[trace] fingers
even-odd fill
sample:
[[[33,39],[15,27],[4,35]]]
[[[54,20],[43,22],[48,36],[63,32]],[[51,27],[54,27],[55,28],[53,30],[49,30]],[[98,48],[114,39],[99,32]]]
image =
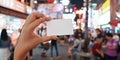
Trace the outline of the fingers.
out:
[[[24,26],[26,26],[24,27],[29,29],[27,30],[34,30],[37,26],[46,21],[49,21],[51,18],[46,17],[44,14],[40,13],[32,13],[32,14],[28,16],[26,22]]]
[[[51,18],[44,17],[42,18],[37,19],[29,25],[30,29],[34,30],[34,29],[42,23],[46,21],[49,21],[50,19]]]
[[[49,41],[51,40],[55,40],[59,39],[55,36],[43,36],[45,37],[33,38],[35,39],[30,41],[35,44],[32,45],[35,46],[43,42]]]
[[[30,24],[35,21],[35,20],[40,18],[45,17],[44,14],[35,12],[31,14],[27,17],[26,22],[26,24]]]

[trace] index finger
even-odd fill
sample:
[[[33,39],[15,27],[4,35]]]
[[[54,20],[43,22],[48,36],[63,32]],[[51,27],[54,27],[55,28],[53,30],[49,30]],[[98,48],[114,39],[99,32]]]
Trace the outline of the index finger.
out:
[[[26,22],[26,24],[30,24],[37,19],[42,18],[40,17],[45,17],[45,15],[41,13],[39,13],[35,12],[31,14],[27,17]]]

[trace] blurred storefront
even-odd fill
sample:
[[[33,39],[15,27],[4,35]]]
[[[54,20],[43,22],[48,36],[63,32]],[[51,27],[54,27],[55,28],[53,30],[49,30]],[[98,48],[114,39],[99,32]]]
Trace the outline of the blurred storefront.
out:
[[[91,20],[91,21],[88,23],[93,25],[91,26],[95,28],[101,28],[101,25],[103,28],[104,25],[109,23],[110,21],[110,0],[106,0],[101,6],[100,8],[96,10],[92,10],[92,16],[90,20]],[[92,20],[92,23],[91,22]]]
[[[19,35],[19,31],[17,30],[21,29],[25,21],[24,19],[17,17],[9,15],[1,14],[0,15],[0,31],[2,28],[6,28],[9,35],[12,39],[12,43],[16,43],[16,39],[17,39]]]
[[[120,0],[110,0],[111,2],[110,7],[111,5],[111,16],[110,20],[111,18],[110,24],[113,28],[113,29],[115,32],[116,33],[120,32]]]
[[[27,14],[24,12],[26,12],[25,9],[26,11],[26,6],[22,3],[16,0],[0,0],[0,13],[1,13],[14,16],[21,18],[26,18]]]
[[[48,16],[49,17],[50,17],[54,19],[62,19],[63,9],[64,6],[61,4],[39,4],[38,9],[37,7],[37,11],[42,13]]]
[[[1,29],[6,28],[8,32],[10,37],[11,37],[13,45],[14,44],[16,43],[16,39],[18,38],[19,34],[18,28],[19,29],[21,29],[23,24],[24,24],[25,20],[25,18],[26,18],[28,14],[26,12],[26,5],[16,0],[0,0],[0,32],[1,30]]]
[[[89,27],[98,28],[102,28],[104,30],[108,30],[114,32],[112,33],[117,33],[118,29],[119,31],[120,25],[119,27],[120,19],[120,0],[105,0],[101,1],[98,5],[97,4],[95,9],[91,9],[91,11],[89,11],[90,14],[88,22],[89,26]],[[93,7],[92,4],[91,7]]]

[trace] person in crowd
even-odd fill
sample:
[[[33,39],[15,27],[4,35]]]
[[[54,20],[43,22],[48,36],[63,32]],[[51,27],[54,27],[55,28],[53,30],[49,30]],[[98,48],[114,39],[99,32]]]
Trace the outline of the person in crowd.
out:
[[[75,16],[74,21],[76,22],[76,26],[77,24],[78,26],[77,21],[79,18],[79,14],[75,14],[77,15]]]
[[[89,45],[90,50],[92,50],[94,43],[94,42],[93,38],[91,34],[88,35],[89,40],[90,38]]]
[[[42,49],[43,47],[43,52],[41,53],[41,57],[47,57],[47,54],[46,54],[48,50],[50,47],[50,43],[48,41],[46,42],[41,43]],[[42,34],[42,36],[46,36],[47,34],[47,30],[48,29],[44,28]]]
[[[10,54],[10,50],[9,49],[11,45],[11,38],[9,37],[6,29],[2,29],[1,33],[0,42],[0,60],[7,60]]]
[[[57,44],[57,40],[51,40],[51,60],[53,60],[53,49],[55,46],[56,53],[56,57],[58,57],[59,56]]]
[[[65,36],[63,34],[62,36],[58,36],[60,40],[59,41],[60,45],[63,46],[65,45]]]
[[[72,47],[68,49],[69,56],[71,59],[71,57],[73,53],[78,51],[78,47],[80,46],[80,40],[79,33],[75,32],[74,35],[74,37],[75,39]]]
[[[28,54],[28,58],[29,60],[34,58],[32,57],[33,55],[33,49],[31,49]]]
[[[74,35],[70,35],[68,39],[67,38],[69,46],[68,47],[68,53],[71,54],[67,57],[71,57],[72,53],[70,49],[73,47],[74,41],[75,40]]]
[[[10,47],[11,54],[10,55],[8,58],[8,60],[13,60],[14,50],[18,40],[21,33],[21,30],[23,29],[19,28],[18,31],[18,36],[15,43],[12,43],[13,46]],[[27,60],[27,59],[26,58],[26,60]]]
[[[73,43],[75,39],[73,35],[70,35],[68,39],[67,39],[69,46],[73,45]]]
[[[82,30],[83,29],[78,29],[78,31],[80,39],[84,39],[84,35],[82,34],[84,34]]]
[[[34,30],[37,26],[46,21],[49,21],[51,19],[47,17],[43,14],[41,13],[33,13],[31,14],[27,17],[27,18],[25,23],[22,29],[21,34],[19,38],[18,42],[15,48],[14,55],[14,60],[24,60],[26,56],[26,55],[31,49],[35,47],[39,44],[43,42],[48,41],[54,39],[52,40],[56,40],[59,39],[55,36],[42,36],[42,37],[37,34],[34,33]],[[22,46],[22,50],[21,48]]]
[[[105,55],[106,53],[105,58],[105,60],[117,60],[117,54],[118,56],[117,49],[117,42],[114,38],[113,40],[113,34],[111,33],[106,33],[105,36],[107,40],[106,45],[104,47],[106,50]]]
[[[97,35],[97,37],[104,37],[102,35],[102,31],[99,29],[94,30],[96,31]]]
[[[118,59],[120,59],[119,55],[120,53],[120,40],[118,34],[114,34],[113,37],[113,39],[117,41],[117,47]]]
[[[104,60],[104,53],[101,48],[101,46],[103,39],[102,37],[97,37],[92,49],[92,52],[95,57],[95,60]]]
[[[97,36],[97,34],[94,28],[91,32],[91,34],[94,40]]]
[[[47,57],[47,54],[46,54],[50,47],[50,43],[48,42],[44,42],[43,45],[43,52],[41,53],[41,57]]]
[[[119,39],[119,36],[116,34],[114,34],[113,37],[113,39],[117,41],[118,43]]]

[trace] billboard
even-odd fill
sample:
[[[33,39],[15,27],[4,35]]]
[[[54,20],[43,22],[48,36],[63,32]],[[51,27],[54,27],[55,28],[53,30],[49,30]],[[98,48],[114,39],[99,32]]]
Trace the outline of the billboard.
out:
[[[54,19],[62,19],[63,10],[64,6],[61,4],[39,4],[38,9],[37,7],[37,11],[42,13],[48,16],[49,17],[53,18]]]
[[[98,17],[97,21],[98,19],[97,23],[98,25],[102,25],[107,24],[110,22],[110,0],[106,0],[98,11]]]

